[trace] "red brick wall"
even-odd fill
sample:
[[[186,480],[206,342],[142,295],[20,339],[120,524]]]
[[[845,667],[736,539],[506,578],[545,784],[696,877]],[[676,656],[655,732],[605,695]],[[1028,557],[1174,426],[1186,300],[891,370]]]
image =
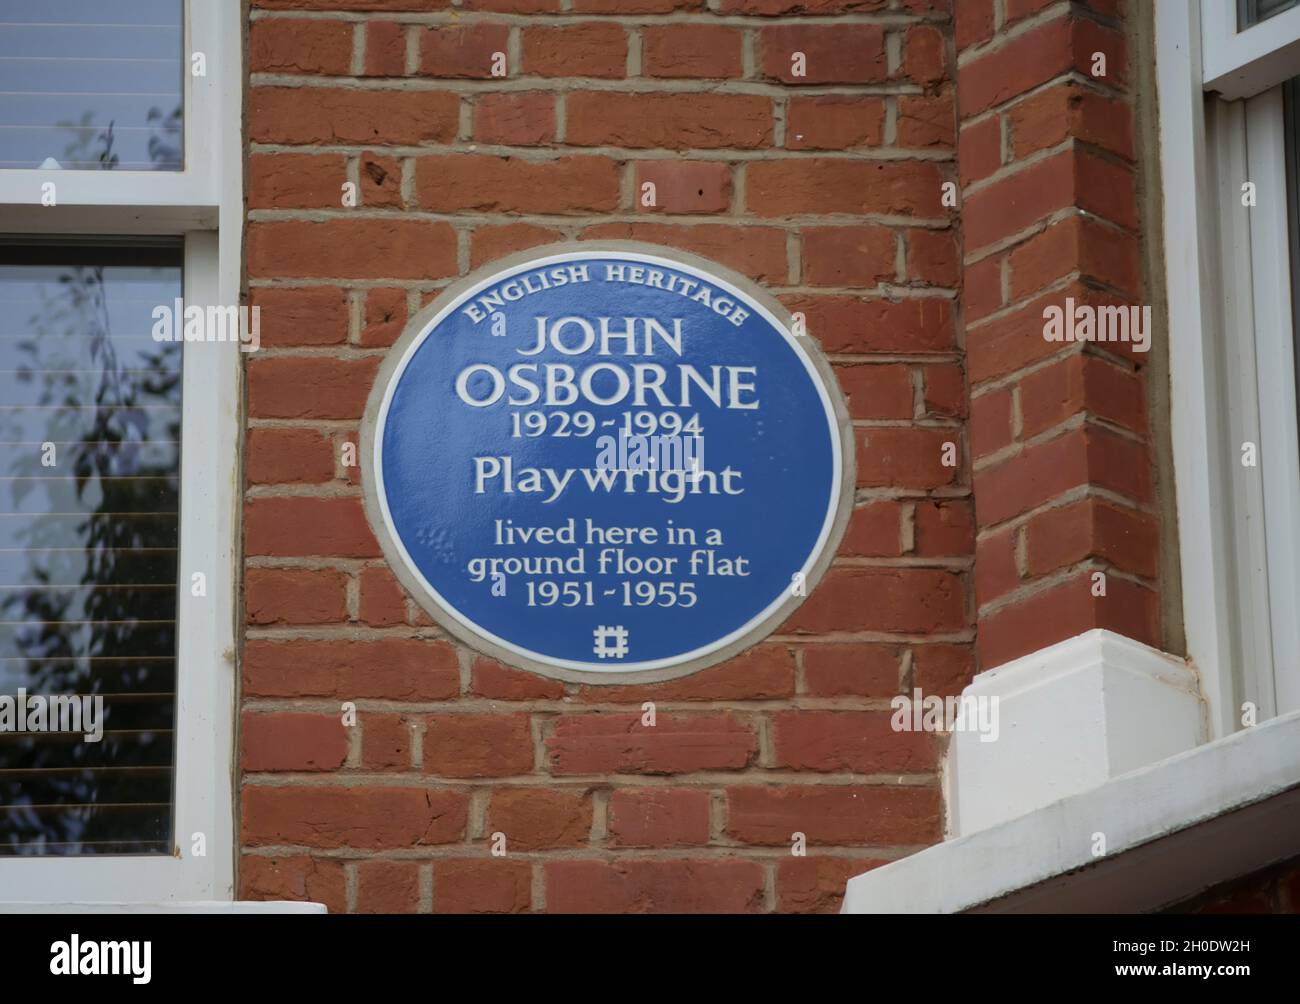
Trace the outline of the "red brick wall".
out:
[[[247,274],[251,302],[262,306],[263,349],[247,362],[247,401],[240,896],[317,899],[334,911],[833,911],[847,877],[940,839],[937,737],[890,732],[888,698],[902,692],[958,693],[973,673],[972,516],[964,430],[967,397],[956,321],[961,265],[954,210],[941,205],[941,183],[956,180],[952,26],[948,0],[486,0],[253,0],[249,33]],[[396,585],[365,522],[355,468],[342,466],[379,362],[411,312],[459,275],[506,253],[555,240],[631,238],[695,251],[750,275],[801,312],[835,366],[858,430],[858,503],[836,566],[787,626],[731,662],[674,682],[637,688],[567,685],[498,665],[447,639]],[[639,206],[641,181],[656,182],[659,206]],[[359,185],[359,206],[341,206],[343,182]],[[509,76],[491,76],[493,52],[507,53]],[[657,726],[641,726],[642,702],[656,702]],[[807,76],[792,77],[792,53],[806,54]],[[340,705],[357,705],[357,725],[343,726]],[[506,856],[490,854],[494,832],[506,834]],[[806,857],[790,853],[794,833],[806,834]],[[943,466],[943,444],[955,443],[959,464]]]
[[[977,523],[976,578],[979,664],[986,669],[1098,626],[1160,647],[1158,520],[1147,385],[1148,357],[1125,343],[1050,342],[1043,337],[1043,308],[1073,299],[1082,305],[1137,305],[1143,302],[1130,42],[1122,0],[1053,3],[1048,0],[969,0],[956,5],[964,273],[963,308]]]

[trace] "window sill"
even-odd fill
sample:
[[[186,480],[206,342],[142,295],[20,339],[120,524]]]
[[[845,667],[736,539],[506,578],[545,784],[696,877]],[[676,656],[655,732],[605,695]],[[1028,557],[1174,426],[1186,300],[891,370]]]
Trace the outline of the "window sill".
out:
[[[1125,775],[1022,816],[949,841],[849,880],[841,913],[1072,912],[1147,912],[1174,905],[1214,886],[1295,855],[1300,848],[1300,715],[1297,711]],[[1099,833],[1105,841],[1105,853],[1093,855]]]

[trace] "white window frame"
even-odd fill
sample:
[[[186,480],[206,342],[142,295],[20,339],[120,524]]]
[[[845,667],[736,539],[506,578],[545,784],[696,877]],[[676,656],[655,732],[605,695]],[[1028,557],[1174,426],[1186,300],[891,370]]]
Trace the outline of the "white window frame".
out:
[[[1209,709],[1211,739],[1242,729],[1242,703],[1254,703],[1258,721],[1300,706],[1300,483],[1300,445],[1297,441],[1283,112],[1279,84],[1300,70],[1300,7],[1237,33],[1235,0],[1163,0],[1155,6],[1166,278],[1169,307],[1172,430],[1187,652],[1199,674]],[[1241,466],[1244,442],[1256,443],[1258,467]],[[1242,184],[1255,184],[1256,208],[1242,205]]]
[[[1242,31],[1238,31],[1238,0],[1201,0],[1201,52],[1204,86],[1230,100],[1244,98],[1259,94],[1293,76],[1300,65],[1300,5],[1283,11]]]
[[[232,900],[237,849],[234,828],[234,729],[237,686],[237,585],[241,371],[239,345],[219,342],[185,345],[182,374],[182,435],[178,577],[184,585],[195,570],[206,574],[206,597],[192,597],[188,588],[178,589],[176,726],[172,855],[92,855],[76,857],[0,857],[0,898],[9,903],[168,903]],[[205,305],[239,304],[243,212],[242,161],[243,5],[225,0],[185,0],[184,170],[176,172],[0,170],[0,229],[8,233],[135,234],[184,236],[183,295],[187,302]],[[193,77],[189,57],[197,50],[206,56],[206,77]],[[57,205],[41,205],[42,183],[57,184]],[[205,855],[193,856],[191,842],[196,832],[204,835]]]

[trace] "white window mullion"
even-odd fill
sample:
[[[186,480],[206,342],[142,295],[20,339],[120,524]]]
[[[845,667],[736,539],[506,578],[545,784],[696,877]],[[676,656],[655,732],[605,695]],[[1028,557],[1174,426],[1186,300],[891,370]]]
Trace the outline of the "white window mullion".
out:
[[[1273,691],[1276,714],[1300,708],[1300,457],[1296,394],[1285,137],[1284,102],[1280,86],[1245,102],[1250,176],[1256,187],[1257,207],[1251,211],[1250,231],[1256,365],[1260,428],[1262,499],[1268,546],[1267,578],[1274,663]]]

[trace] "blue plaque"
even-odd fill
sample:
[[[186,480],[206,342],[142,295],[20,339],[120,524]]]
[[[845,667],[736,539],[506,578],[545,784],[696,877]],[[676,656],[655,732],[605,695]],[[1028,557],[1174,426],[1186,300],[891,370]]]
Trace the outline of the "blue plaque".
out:
[[[682,675],[732,656],[778,628],[811,590],[833,557],[852,505],[852,435],[840,393],[821,354],[774,298],[726,268],[668,249],[622,242],[559,245],[499,261],[452,286],[414,319],[380,368],[364,421],[362,467],[367,513],[394,572],[441,626],[474,647],[505,662],[565,679],[608,682],[650,681]]]

